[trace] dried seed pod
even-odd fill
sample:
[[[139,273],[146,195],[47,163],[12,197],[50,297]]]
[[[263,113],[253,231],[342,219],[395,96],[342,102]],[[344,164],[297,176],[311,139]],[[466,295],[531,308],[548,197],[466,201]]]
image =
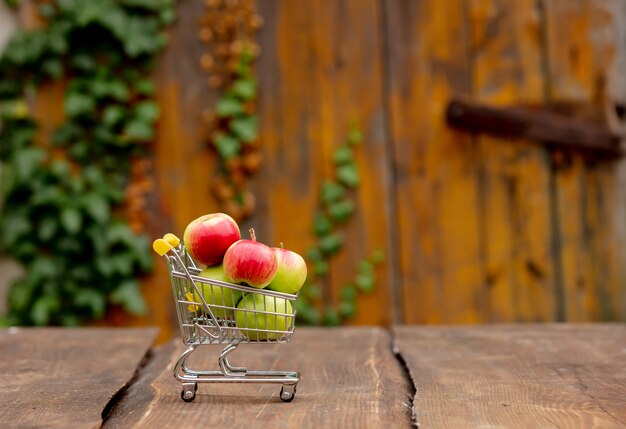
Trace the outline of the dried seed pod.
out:
[[[264,22],[263,18],[261,16],[257,15],[253,15],[249,20],[249,26],[253,29],[259,29],[263,26]]]
[[[220,6],[221,2],[221,0],[205,0],[205,4],[209,7],[211,7],[215,8]]]
[[[262,163],[262,156],[259,151],[255,150],[256,151],[251,151],[244,154],[242,158],[242,164],[244,169],[248,174],[252,174],[256,172],[260,167]]]
[[[244,46],[243,42],[239,40],[236,40],[230,44],[230,52],[237,55],[241,54],[242,51]]]
[[[224,202],[222,206],[225,213],[229,215],[238,222],[243,218],[243,214],[242,207],[238,203],[231,199],[231,200]]]
[[[219,177],[214,184],[213,189],[216,196],[220,201],[225,201],[232,200],[235,194],[233,186],[229,184],[225,181],[223,177]]]
[[[255,43],[247,45],[250,52],[254,57],[258,57],[260,55],[261,51],[261,49],[259,45]]]
[[[225,0],[225,4],[226,6],[231,8],[235,7],[239,4],[239,0]]]
[[[244,111],[248,114],[254,114],[256,111],[256,103],[252,101],[251,101],[244,103]]]
[[[234,172],[241,169],[242,167],[242,158],[237,156],[235,157],[229,158],[226,162],[226,167],[229,172]]]
[[[213,38],[213,33],[211,29],[206,27],[204,27],[200,30],[199,35],[199,37],[201,41],[207,42],[211,41]]]
[[[239,168],[239,169],[231,171],[230,173],[231,177],[231,179],[235,187],[235,188],[240,189],[244,187],[246,182],[246,177],[244,173],[243,168]]]
[[[208,77],[208,84],[210,88],[217,88],[222,85],[223,79],[219,76],[215,75]]]
[[[205,109],[202,113],[202,119],[206,122],[210,124],[211,124],[215,121],[216,117],[216,116],[213,110],[209,109]]]
[[[214,61],[213,57],[209,54],[203,54],[200,61],[201,66],[204,71],[208,71],[212,69],[214,65]]]
[[[215,50],[216,55],[223,58],[224,57],[228,56],[230,53],[229,45],[225,43],[219,43]]]
[[[256,199],[254,195],[249,191],[245,191],[243,197],[242,213],[244,217],[249,217],[254,211],[256,207]]]

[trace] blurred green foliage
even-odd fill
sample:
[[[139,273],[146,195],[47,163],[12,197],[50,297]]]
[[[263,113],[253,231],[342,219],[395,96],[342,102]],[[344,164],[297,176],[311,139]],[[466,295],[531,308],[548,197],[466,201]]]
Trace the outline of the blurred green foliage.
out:
[[[383,262],[384,256],[382,250],[376,250],[357,264],[353,279],[342,286],[338,306],[330,305],[320,311],[316,303],[320,301],[322,293],[322,284],[328,277],[330,265],[333,256],[340,252],[344,244],[344,238],[338,228],[347,224],[354,214],[356,207],[351,195],[360,183],[359,169],[355,159],[354,151],[362,143],[362,135],[358,126],[352,125],[345,143],[335,149],[333,159],[335,170],[335,177],[322,183],[319,198],[319,208],[313,220],[313,232],[316,237],[316,244],[308,252],[306,256],[308,264],[312,269],[296,303],[298,320],[306,324],[335,326],[346,320],[353,318],[357,312],[357,299],[359,294],[372,292],[376,285],[375,266]]]
[[[3,254],[11,256],[24,266],[25,275],[12,284],[9,293],[9,312],[3,323],[25,325],[76,325],[86,320],[103,317],[109,303],[122,305],[131,314],[145,314],[146,307],[136,276],[151,270],[152,263],[147,236],[135,234],[118,213],[118,208],[124,201],[124,190],[129,181],[131,158],[146,156],[146,143],[153,139],[159,110],[153,96],[155,86],[149,78],[156,56],[166,42],[165,29],[174,19],[175,0],[56,0],[40,4],[39,12],[48,24],[37,30],[20,30],[11,39],[0,60],[0,144],[2,212],[0,218],[0,245]],[[44,83],[60,79],[66,81],[63,107],[66,119],[51,135],[36,140],[38,125],[29,113],[25,99]]]

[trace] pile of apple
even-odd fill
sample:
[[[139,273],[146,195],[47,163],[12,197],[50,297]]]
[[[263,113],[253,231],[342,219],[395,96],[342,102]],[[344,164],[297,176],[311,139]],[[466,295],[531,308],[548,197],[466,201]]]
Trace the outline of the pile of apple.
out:
[[[264,288],[284,293],[295,294],[304,284],[307,274],[307,267],[303,258],[298,254],[283,248],[270,247],[256,240],[254,230],[250,228],[250,239],[241,239],[240,229],[234,219],[224,213],[215,213],[202,216],[192,221],[185,230],[183,240],[187,253],[197,262],[206,266],[198,276],[206,278],[244,285],[258,289]],[[234,313],[236,324],[248,338],[255,340],[277,339],[276,333],[249,331],[244,328],[285,331],[289,325],[293,311],[291,302],[286,299],[251,293],[242,298],[243,292],[209,283],[202,283],[202,291],[206,302],[215,316],[219,318],[233,318],[233,310],[211,306],[211,304],[240,309]],[[277,316],[254,312],[253,310],[273,312],[286,315]],[[201,299],[194,294],[193,301],[200,303]]]

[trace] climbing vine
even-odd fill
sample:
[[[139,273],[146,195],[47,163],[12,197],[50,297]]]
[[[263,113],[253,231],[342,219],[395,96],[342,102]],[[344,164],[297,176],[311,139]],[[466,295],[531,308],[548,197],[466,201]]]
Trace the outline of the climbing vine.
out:
[[[321,296],[322,283],[328,278],[330,262],[344,245],[344,239],[339,228],[346,225],[353,216],[356,207],[352,197],[360,182],[360,175],[354,152],[362,141],[362,135],[357,125],[353,125],[345,142],[336,149],[333,156],[333,162],[335,167],[334,178],[323,182],[320,190],[319,207],[313,221],[313,232],[316,237],[316,244],[308,251],[307,262],[312,269],[296,304],[299,319],[305,323],[316,324],[336,325],[355,316],[357,311],[356,301],[359,294],[372,292],[375,286],[375,266],[383,262],[384,254],[380,249],[359,261],[355,269],[354,279],[341,286],[339,303],[335,306],[329,305],[320,312],[317,305]]]
[[[208,51],[200,59],[201,68],[209,75],[208,82],[211,87],[221,89],[221,95],[213,109],[208,109],[203,116],[211,130],[210,144],[219,157],[219,170],[213,189],[215,195],[220,202],[223,210],[237,220],[245,219],[253,213],[255,206],[255,199],[247,184],[247,179],[259,169],[261,162],[261,155],[259,149],[259,122],[256,114],[257,94],[257,82],[254,76],[253,65],[259,53],[259,47],[254,42],[254,36],[262,24],[262,20],[254,11],[253,2],[248,0],[207,0],[207,12],[203,18],[199,38],[207,44]]]
[[[38,11],[43,24],[40,28],[18,31],[9,42],[0,60],[0,160],[2,164],[2,214],[0,218],[0,244],[3,254],[13,257],[24,267],[24,276],[12,284],[9,293],[9,310],[5,324],[76,325],[86,320],[103,317],[109,304],[120,305],[134,315],[147,311],[136,277],[152,268],[147,237],[142,232],[145,221],[144,198],[151,188],[150,165],[145,159],[149,144],[154,138],[159,109],[154,100],[155,86],[149,77],[157,54],[167,41],[164,30],[174,19],[174,0],[56,0],[40,3]],[[38,88],[52,80],[64,88],[63,111],[65,120],[49,135],[44,135],[26,102]]]

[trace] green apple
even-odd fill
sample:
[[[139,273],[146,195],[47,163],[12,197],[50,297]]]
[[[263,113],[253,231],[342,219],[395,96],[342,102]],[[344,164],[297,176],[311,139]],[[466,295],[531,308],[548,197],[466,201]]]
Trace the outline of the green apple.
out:
[[[282,248],[270,248],[275,253],[278,264],[278,268],[273,279],[267,287],[269,289],[285,293],[294,294],[298,292],[305,282],[307,275],[307,265],[303,258],[298,253]]]
[[[274,340],[282,338],[283,334],[272,332],[267,333],[250,330],[248,329],[256,329],[285,331],[290,328],[293,322],[293,308],[291,302],[285,299],[254,293],[256,294],[247,294],[238,304],[235,313],[236,326],[241,329],[242,333],[251,340]],[[279,314],[272,314],[258,313],[261,311],[274,312]]]
[[[241,298],[243,292],[214,284],[208,283],[200,283],[196,282],[197,286],[200,288],[206,302],[214,315],[219,318],[228,318],[232,319],[233,315],[233,310],[213,306],[216,305],[234,308],[237,303]],[[199,277],[227,282],[222,265],[207,267],[199,273]],[[202,302],[195,291],[192,297],[194,301],[200,303]]]

